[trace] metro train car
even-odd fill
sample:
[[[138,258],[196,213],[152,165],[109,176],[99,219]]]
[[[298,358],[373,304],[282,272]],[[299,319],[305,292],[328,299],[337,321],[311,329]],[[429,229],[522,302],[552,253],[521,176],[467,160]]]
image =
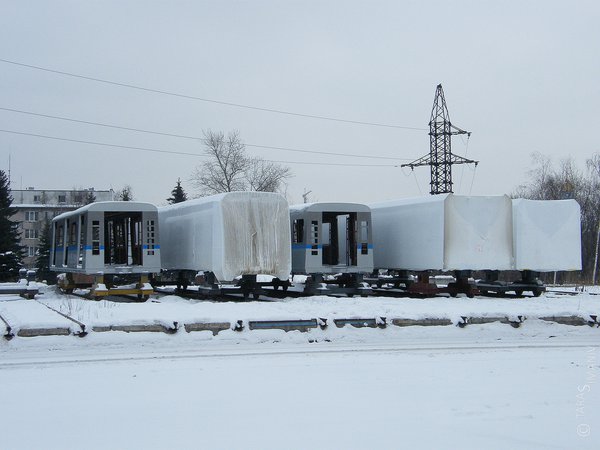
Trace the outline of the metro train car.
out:
[[[371,209],[364,204],[350,203],[312,203],[290,206],[290,217],[292,229],[292,273],[310,275],[305,287],[305,293],[340,293],[350,295],[356,294],[365,295],[371,291],[362,281],[363,275],[373,271],[373,240],[371,228]],[[328,285],[324,292],[318,287],[324,283]]]
[[[59,277],[59,287],[70,294],[75,288],[91,288],[89,296],[100,297],[116,293],[123,294],[137,294],[139,298],[146,298],[154,291],[148,281],[151,275],[160,272],[161,262],[157,207],[149,203],[113,201],[92,203],[76,210],[64,213],[54,218],[52,222],[52,241],[50,257],[50,267],[52,271],[66,273]]]
[[[289,284],[291,265],[289,210],[287,200],[281,194],[266,192],[230,192],[191,200],[159,208],[159,222],[161,231],[163,279],[175,281],[178,288],[186,289],[193,284],[208,295],[222,293],[226,287],[228,292],[234,292],[236,287],[246,298],[249,294],[258,297],[263,287],[286,290]]]

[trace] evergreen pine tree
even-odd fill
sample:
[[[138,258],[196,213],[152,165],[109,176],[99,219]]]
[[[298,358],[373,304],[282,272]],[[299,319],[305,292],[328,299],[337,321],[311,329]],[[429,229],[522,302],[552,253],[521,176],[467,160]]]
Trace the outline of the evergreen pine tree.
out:
[[[50,220],[45,220],[39,240],[38,252],[36,260],[36,267],[38,268],[37,277],[40,280],[46,280],[50,284],[56,284],[56,274],[49,269],[50,261],[50,256],[52,236],[52,228]]]
[[[181,182],[179,178],[176,185],[173,189],[171,193],[171,197],[166,200],[171,204],[179,203],[187,200],[187,194],[186,194],[181,186]]]
[[[18,224],[9,219],[16,213],[18,209],[11,207],[13,200],[10,189],[8,178],[3,170],[0,170],[0,281],[5,281],[17,278],[22,259],[22,248],[19,243],[19,237]]]
[[[87,195],[84,201],[85,203],[85,205],[90,204],[96,202],[96,196],[95,196],[93,191],[89,190]]]
[[[121,191],[118,191],[116,197],[118,201],[134,201],[133,197],[132,188],[130,185],[125,185]]]

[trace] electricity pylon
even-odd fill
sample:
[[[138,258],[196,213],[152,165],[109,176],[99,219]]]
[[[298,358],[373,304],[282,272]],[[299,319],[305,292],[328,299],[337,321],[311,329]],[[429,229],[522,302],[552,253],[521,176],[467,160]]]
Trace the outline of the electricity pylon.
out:
[[[477,165],[478,161],[470,160],[454,154],[451,151],[451,135],[467,134],[469,138],[471,133],[463,130],[451,124],[441,83],[437,87],[429,125],[430,129],[430,153],[410,163],[400,166],[413,168],[420,166],[429,165],[431,173],[430,190],[430,194],[452,193],[452,165],[457,164],[468,164],[472,163]]]

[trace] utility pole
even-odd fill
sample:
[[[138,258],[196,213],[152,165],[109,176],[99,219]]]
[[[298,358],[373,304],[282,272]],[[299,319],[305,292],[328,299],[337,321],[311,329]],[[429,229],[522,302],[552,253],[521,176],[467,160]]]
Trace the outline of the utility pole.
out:
[[[452,193],[452,165],[457,164],[473,164],[477,165],[478,161],[470,160],[454,154],[451,151],[451,135],[467,134],[469,138],[471,133],[463,130],[451,124],[441,83],[436,90],[429,126],[430,130],[429,134],[430,138],[430,153],[410,163],[401,165],[401,167],[409,167],[414,170],[415,167],[429,165],[431,173],[430,190],[430,194]]]
[[[308,200],[308,195],[313,191],[308,191],[304,190],[306,191],[302,194],[303,199],[303,203],[305,203],[306,204]]]

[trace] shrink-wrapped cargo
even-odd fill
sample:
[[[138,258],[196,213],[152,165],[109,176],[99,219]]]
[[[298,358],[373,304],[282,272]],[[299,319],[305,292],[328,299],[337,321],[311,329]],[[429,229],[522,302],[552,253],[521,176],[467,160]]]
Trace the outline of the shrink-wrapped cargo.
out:
[[[426,270],[511,270],[513,265],[512,228],[512,214],[511,201],[508,196],[458,196],[451,193],[432,196],[397,200],[370,205],[372,213],[373,227],[375,268],[421,271]]]
[[[529,270],[538,272],[566,270],[581,270],[581,239],[580,208],[578,203],[574,200],[541,200],[513,199],[513,227],[515,266],[515,270]]]
[[[203,271],[212,272],[219,281],[233,281],[237,276],[264,274],[287,280],[291,270],[289,210],[287,202],[280,194],[261,192],[230,192],[201,198],[159,208],[159,223],[161,228],[163,269],[175,271]]]

